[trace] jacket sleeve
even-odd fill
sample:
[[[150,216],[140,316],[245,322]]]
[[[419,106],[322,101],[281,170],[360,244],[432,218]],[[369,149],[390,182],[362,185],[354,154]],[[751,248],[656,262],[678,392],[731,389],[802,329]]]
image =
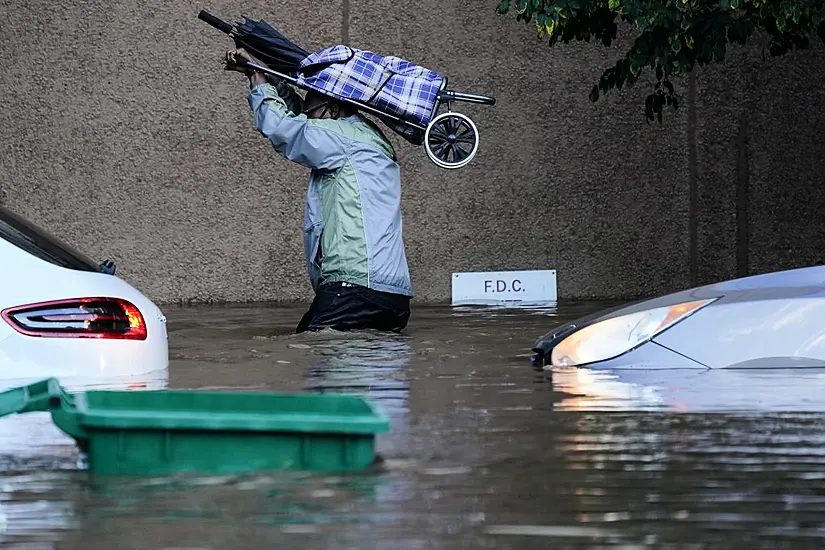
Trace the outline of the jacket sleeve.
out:
[[[283,99],[289,112],[293,115],[299,115],[303,112],[304,106],[303,100],[287,82],[281,81],[276,87],[276,92],[279,97]]]
[[[327,119],[308,119],[304,114],[296,114],[290,107],[275,87],[269,84],[261,84],[249,92],[248,102],[254,116],[256,129],[271,142],[276,151],[286,158],[312,169],[332,170],[342,166],[346,163],[349,141],[336,129],[342,124],[338,121]]]

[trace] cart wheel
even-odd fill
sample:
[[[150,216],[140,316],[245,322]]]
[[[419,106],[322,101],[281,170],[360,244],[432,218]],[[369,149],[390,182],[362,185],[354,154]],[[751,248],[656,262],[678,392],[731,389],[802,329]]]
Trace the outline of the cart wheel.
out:
[[[470,118],[465,115],[454,112],[445,112],[435,117],[426,128],[424,143],[427,154],[434,164],[442,168],[451,169],[461,168],[470,162],[476,154],[479,141],[476,127]]]

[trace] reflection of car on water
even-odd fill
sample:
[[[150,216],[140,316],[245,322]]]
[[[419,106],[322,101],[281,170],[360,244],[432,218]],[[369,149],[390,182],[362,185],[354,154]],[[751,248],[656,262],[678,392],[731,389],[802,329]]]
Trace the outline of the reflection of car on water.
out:
[[[554,410],[567,411],[615,411],[726,412],[825,412],[825,370],[808,368],[790,369],[653,369],[644,370],[620,369],[613,370],[570,367],[550,367],[547,372],[560,399],[552,405]]]
[[[779,369],[813,367],[825,367],[825,266],[815,266],[741,278],[690,289],[596,313],[554,328],[539,339],[534,346],[534,364],[545,368],[584,366],[601,369]]]

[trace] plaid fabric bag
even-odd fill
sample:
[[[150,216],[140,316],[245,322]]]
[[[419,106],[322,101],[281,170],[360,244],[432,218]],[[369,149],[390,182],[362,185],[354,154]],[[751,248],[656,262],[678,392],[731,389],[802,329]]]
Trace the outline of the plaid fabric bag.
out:
[[[444,78],[438,74],[406,60],[393,56],[382,56],[371,52],[338,45],[314,52],[300,62],[297,76],[299,84],[336,98],[348,99],[366,104],[384,113],[393,115],[403,120],[426,127],[434,115],[438,99],[437,95],[444,82]],[[425,132],[385,118],[379,117],[387,125],[412,143],[421,144]]]

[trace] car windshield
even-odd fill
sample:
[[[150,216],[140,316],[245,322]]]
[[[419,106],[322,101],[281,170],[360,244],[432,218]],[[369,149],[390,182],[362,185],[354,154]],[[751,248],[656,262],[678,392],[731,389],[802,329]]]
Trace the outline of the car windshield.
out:
[[[29,253],[39,258],[59,266],[71,269],[86,271],[99,271],[99,267],[90,259],[64,242],[49,234],[29,221],[1,206],[0,207],[0,237]]]

